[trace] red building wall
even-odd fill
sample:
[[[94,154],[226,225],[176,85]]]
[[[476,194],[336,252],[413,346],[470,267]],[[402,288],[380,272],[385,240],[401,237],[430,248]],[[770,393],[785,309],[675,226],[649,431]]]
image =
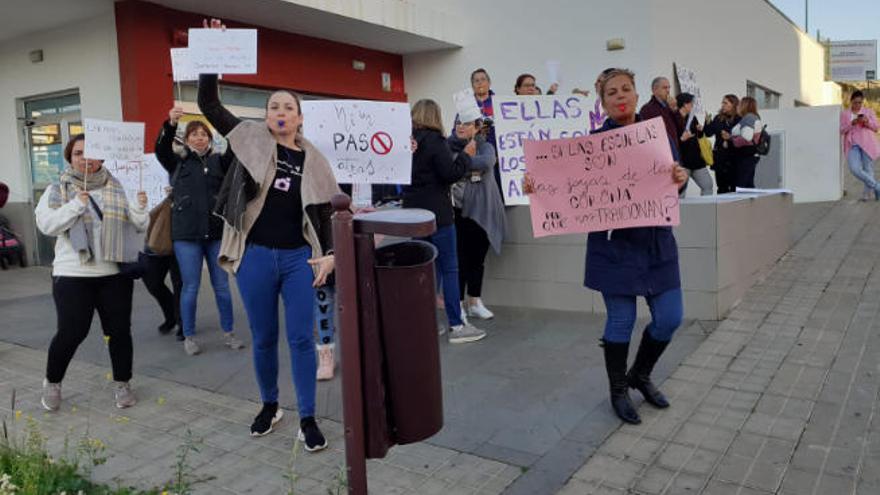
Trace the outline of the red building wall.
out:
[[[321,95],[387,101],[406,102],[402,56],[335,42],[238,23],[231,19],[223,19],[228,27],[258,28],[258,75],[224,75],[223,83],[268,89],[281,88]],[[169,48],[187,45],[180,35],[192,27],[199,27],[206,16],[178,11],[138,0],[129,0],[115,3],[123,117],[124,121],[146,122],[146,149],[152,151],[153,141],[175,100]],[[391,73],[392,92],[382,91],[381,72]],[[362,71],[353,70],[352,63],[355,59],[365,62],[367,68]]]

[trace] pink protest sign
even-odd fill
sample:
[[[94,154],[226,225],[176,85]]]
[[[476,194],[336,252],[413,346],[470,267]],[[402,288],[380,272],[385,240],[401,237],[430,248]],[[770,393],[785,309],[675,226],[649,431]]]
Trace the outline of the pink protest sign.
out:
[[[663,122],[660,117],[590,136],[542,141],[527,139],[524,143],[526,163],[535,191],[530,197],[533,233],[535,237],[591,232],[632,227],[679,225],[679,202],[678,191],[672,177],[673,158]]]

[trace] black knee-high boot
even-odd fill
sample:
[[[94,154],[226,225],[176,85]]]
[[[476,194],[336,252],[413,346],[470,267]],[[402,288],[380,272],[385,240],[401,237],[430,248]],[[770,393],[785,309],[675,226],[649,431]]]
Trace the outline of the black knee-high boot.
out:
[[[640,345],[634,363],[627,376],[628,386],[641,392],[647,402],[659,408],[669,408],[669,403],[665,396],[660,392],[652,382],[650,376],[655,365],[667,346],[669,342],[659,341],[650,336],[650,332],[646,330],[643,333]]]
[[[608,342],[603,339],[602,345],[604,350],[605,365],[609,380],[610,396],[611,405],[618,417],[626,423],[635,424],[640,424],[641,420],[628,394],[627,370],[627,360],[629,343],[618,343]]]

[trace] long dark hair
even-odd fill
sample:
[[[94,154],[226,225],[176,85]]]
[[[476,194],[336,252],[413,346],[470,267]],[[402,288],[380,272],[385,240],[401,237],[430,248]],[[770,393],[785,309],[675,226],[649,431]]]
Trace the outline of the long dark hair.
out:
[[[530,78],[536,81],[536,78],[532,75],[527,73],[523,73],[517,77],[514,90],[515,94],[519,94],[519,89],[524,83],[526,79]]]
[[[731,114],[725,114],[722,109],[719,109],[718,116],[726,121],[732,121],[738,116],[739,98],[736,94],[725,94],[722,100],[726,100],[732,104],[732,110]]]

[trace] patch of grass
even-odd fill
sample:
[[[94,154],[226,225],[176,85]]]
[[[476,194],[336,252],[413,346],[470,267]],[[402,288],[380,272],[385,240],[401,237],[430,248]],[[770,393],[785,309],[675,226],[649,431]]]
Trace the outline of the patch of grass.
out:
[[[4,436],[0,441],[0,495],[54,495],[64,493],[70,495],[159,495],[159,490],[143,491],[130,488],[114,488],[93,483],[86,476],[87,468],[80,463],[80,455],[76,454],[68,458],[54,459],[47,454],[45,447],[45,438],[39,430],[35,420],[28,418],[24,437],[21,442],[9,436],[8,428],[4,427]],[[95,466],[103,461],[102,452],[103,446],[98,439],[84,442],[80,447],[89,451],[81,451]]]

